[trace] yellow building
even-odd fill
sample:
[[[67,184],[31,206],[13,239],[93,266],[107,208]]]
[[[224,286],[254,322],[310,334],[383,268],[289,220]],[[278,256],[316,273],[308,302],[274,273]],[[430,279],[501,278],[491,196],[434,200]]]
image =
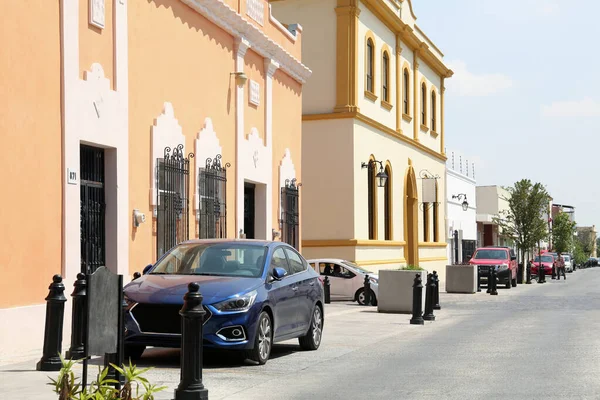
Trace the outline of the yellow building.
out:
[[[272,0],[273,14],[283,22],[299,22],[305,29],[303,40],[303,60],[314,72],[303,91],[303,184],[302,188],[303,214],[303,255],[309,258],[331,257],[347,259],[373,270],[411,265],[418,265],[430,271],[437,270],[443,276],[447,262],[445,217],[444,81],[453,74],[443,62],[443,54],[416,24],[411,0]],[[380,172],[388,177],[383,187],[379,187]]]
[[[312,72],[301,62],[302,26],[284,26],[272,16],[268,0],[33,0],[28,2],[12,1],[3,4],[2,55],[0,59],[0,136],[8,146],[0,160],[0,182],[6,193],[0,199],[0,361],[16,356],[42,356],[46,297],[53,274],[62,274],[67,294],[63,351],[69,348],[72,286],[78,272],[88,273],[103,265],[124,276],[125,283],[178,242],[192,238],[235,237],[284,240],[300,249],[298,185],[301,181],[301,128],[302,86]]]

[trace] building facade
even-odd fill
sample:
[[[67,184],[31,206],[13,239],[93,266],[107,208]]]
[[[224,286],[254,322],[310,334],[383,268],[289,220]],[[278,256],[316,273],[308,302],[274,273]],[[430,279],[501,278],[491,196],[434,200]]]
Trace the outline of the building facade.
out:
[[[353,261],[372,270],[411,264],[443,273],[447,260],[444,195],[445,191],[444,114],[444,81],[453,74],[443,63],[443,54],[415,23],[416,18],[410,0],[281,0],[272,2],[274,15],[283,22],[297,21],[307,30],[303,38],[303,60],[314,72],[304,88],[302,141],[303,151],[303,254],[307,257],[337,257]],[[387,176],[385,182],[378,179],[383,175]]]
[[[446,195],[448,238],[448,259],[455,264],[468,262],[477,247],[477,207],[476,184],[474,168],[474,164],[462,159],[463,158],[452,151],[448,153],[448,160],[446,164],[446,181],[447,191]]]
[[[19,25],[18,21],[31,20],[31,7],[11,2],[4,14],[15,28],[2,30],[10,57],[0,65],[7,91],[16,95],[2,108],[1,135],[12,135],[17,151],[0,160],[5,171],[15,170],[15,174],[1,174],[5,185],[34,189],[42,201],[31,214],[3,215],[0,240],[12,251],[0,253],[0,269],[6,278],[0,287],[1,358],[42,347],[45,306],[48,285],[54,273],[62,274],[68,294],[78,272],[91,272],[103,265],[128,279],[180,241],[193,238],[236,237],[283,240],[301,248],[299,185],[301,181],[301,134],[302,86],[312,72],[301,62],[302,26],[284,26],[274,18],[267,0],[150,0],[141,2],[120,0],[64,1],[56,2],[37,1],[38,24]],[[2,197],[0,208],[6,212],[26,200]],[[64,347],[69,341],[70,304],[66,304]],[[31,238],[17,234],[33,224],[39,227]],[[36,154],[36,163],[17,162],[24,154]],[[34,39],[41,28],[45,29],[42,40]]]
[[[505,214],[509,209],[508,201],[510,194],[506,189],[500,186],[493,185],[491,186],[476,186],[477,208],[477,240],[479,246],[507,246],[515,249],[514,240],[503,232],[502,228],[497,220],[504,218]]]

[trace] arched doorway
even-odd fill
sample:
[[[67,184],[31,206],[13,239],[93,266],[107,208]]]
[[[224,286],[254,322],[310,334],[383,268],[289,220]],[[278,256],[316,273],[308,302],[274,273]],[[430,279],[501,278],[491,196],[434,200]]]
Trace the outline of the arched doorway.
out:
[[[404,186],[405,191],[404,206],[404,235],[406,243],[405,250],[405,257],[408,265],[418,265],[419,261],[418,248],[418,196],[415,173],[410,161],[409,166],[406,172]]]

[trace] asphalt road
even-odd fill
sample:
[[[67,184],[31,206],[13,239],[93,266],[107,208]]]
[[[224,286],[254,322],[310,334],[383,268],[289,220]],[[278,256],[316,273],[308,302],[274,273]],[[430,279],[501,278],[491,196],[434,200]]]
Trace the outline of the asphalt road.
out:
[[[409,326],[410,315],[378,314],[375,307],[362,307],[349,303],[332,304],[327,306],[324,338],[320,349],[313,352],[301,352],[295,340],[275,347],[270,361],[264,366],[245,365],[223,353],[208,354],[205,360],[204,380],[211,400],[222,399],[265,400],[278,399],[600,399],[600,267],[568,274],[566,282],[548,279],[546,284],[521,285],[511,289],[498,288],[499,296],[486,295],[485,290],[475,295],[441,294],[442,310],[436,312],[436,321],[422,326]],[[48,374],[32,371],[35,365],[33,361],[0,368],[0,398],[23,399],[56,399],[46,384]],[[158,394],[157,399],[171,399],[179,380],[179,350],[149,349],[138,365],[158,367],[147,374],[149,381],[167,385],[169,389]]]

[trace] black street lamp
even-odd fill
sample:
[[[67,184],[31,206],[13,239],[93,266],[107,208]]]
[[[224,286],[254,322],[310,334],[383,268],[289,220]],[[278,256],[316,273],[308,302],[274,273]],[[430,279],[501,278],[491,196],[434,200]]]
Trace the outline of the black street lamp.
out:
[[[379,171],[376,175],[378,186],[379,187],[385,187],[388,177],[384,170],[383,165],[381,161],[373,160],[369,160],[369,162],[368,163],[362,162],[361,164],[361,168],[365,168],[372,167],[374,168],[376,163],[379,163],[380,166]]]
[[[457,199],[459,202],[462,197],[464,199],[462,203],[462,207],[463,211],[467,211],[469,206],[469,204],[467,200],[467,195],[462,193],[457,195],[452,195],[452,199]]]

